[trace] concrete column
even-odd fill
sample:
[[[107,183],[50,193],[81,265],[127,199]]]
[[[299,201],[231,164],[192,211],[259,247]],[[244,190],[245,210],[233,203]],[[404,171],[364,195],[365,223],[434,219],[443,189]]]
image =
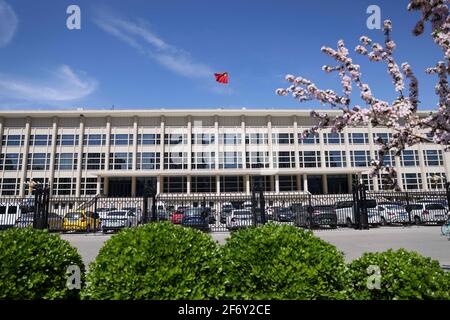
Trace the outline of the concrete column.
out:
[[[348,174],[347,176],[348,188],[349,192],[352,193],[353,187],[352,178],[352,174]]]
[[[242,169],[245,169],[246,167],[246,142],[245,144],[246,136],[245,138],[246,132],[246,124],[245,115],[241,115],[241,148],[240,148],[242,153],[241,154]]]
[[[220,162],[219,155],[220,152],[219,147],[219,135],[220,137],[219,128],[219,119],[218,115],[214,115],[214,120],[215,144],[214,148],[215,152],[215,170],[219,170],[219,160]]]
[[[96,187],[96,194],[99,195],[102,193],[101,186],[101,179],[103,179],[99,176],[97,176]]]
[[[109,194],[109,177],[104,177],[104,193],[107,197]]]
[[[307,174],[303,174],[303,191],[305,192],[309,192],[308,185],[308,183]]]
[[[2,151],[2,144],[4,132],[4,118],[2,117],[0,117],[0,155]]]
[[[78,155],[78,162],[76,180],[77,178],[76,185],[76,197],[80,197],[81,195],[81,186],[82,168],[81,163],[83,152],[84,129],[85,128],[84,117],[82,116],[80,117],[79,134]]]
[[[250,188],[250,177],[249,175],[245,175],[244,177],[245,189],[246,194],[249,195],[251,193]]]
[[[297,191],[300,191],[298,192],[302,191],[301,186],[302,175],[296,175],[296,185]]]
[[[267,118],[268,137],[269,163],[270,170],[274,168],[273,158],[274,156],[273,150],[274,150],[273,146],[272,135],[272,119],[270,115],[268,115]]]
[[[275,184],[275,191],[277,194],[280,193],[279,182],[279,175],[274,175],[276,176],[273,176]]]
[[[192,166],[192,117],[190,114],[188,117],[188,121],[187,128],[188,126],[187,141],[187,147],[188,145],[187,152],[187,166],[188,170],[191,170]],[[188,178],[188,181],[190,181],[190,178]],[[188,193],[190,193],[190,190],[188,189],[189,190]]]
[[[187,175],[187,189],[186,187],[187,194],[191,194],[191,176],[189,175]]]
[[[218,196],[221,192],[220,177],[221,176],[216,176],[216,192]]]
[[[294,142],[295,160],[295,166],[296,168],[300,168],[299,155],[299,151],[300,151],[299,147],[298,138],[298,126],[297,115],[293,116],[293,120],[294,136]],[[300,191],[300,187],[298,187],[299,192]],[[297,182],[299,181],[297,178]]]
[[[327,176],[328,175],[324,174],[322,176],[322,182],[323,192],[324,194],[328,194],[328,185]]]
[[[31,119],[30,117],[26,117],[26,121],[24,133],[24,142],[23,151],[22,168],[20,178],[19,195],[20,197],[24,197],[25,193],[25,186],[27,174],[27,164],[29,148],[29,143],[31,128]]]
[[[418,150],[419,162],[420,168],[420,172],[422,183],[422,190],[427,191],[429,190],[426,172],[426,166],[423,151],[421,144],[417,144]]]
[[[136,197],[136,192],[137,180],[136,176],[132,176],[131,179],[131,195],[132,197]]]
[[[349,132],[348,131],[345,127],[342,133],[344,136],[344,142],[346,158],[346,164],[345,164],[347,168],[351,168],[351,158],[349,141],[348,136]],[[354,150],[353,146],[352,149],[353,150]]]
[[[323,137],[325,133],[323,132],[319,132],[319,136],[320,150],[321,166],[322,168],[326,168],[327,167],[326,165],[325,150],[324,137]]]
[[[162,181],[162,177],[160,176],[158,176],[156,177],[157,181],[157,194],[161,194],[162,192],[162,186],[163,182]]]
[[[53,194],[53,190],[54,170],[56,149],[57,139],[58,121],[58,117],[53,117],[52,134],[51,150],[50,167],[49,184],[50,190],[50,194]],[[82,165],[82,159],[78,158],[77,165],[81,167]]]
[[[106,147],[105,162],[105,166],[104,170],[107,171],[109,170],[109,166],[111,149],[111,118],[109,115],[106,119]],[[107,183],[105,178],[105,193],[108,194],[106,193],[107,187]]]
[[[395,165],[397,173],[397,179],[399,187],[401,191],[404,191],[405,189],[403,185],[402,173],[403,173],[401,169],[401,164],[400,157],[398,157],[396,156],[394,160],[395,160]]]
[[[137,165],[137,158],[138,142],[137,137],[138,139],[138,117],[136,116],[134,116],[133,121],[133,145],[132,168],[133,171],[136,171]]]
[[[376,159],[376,146],[373,142],[373,128],[371,123],[370,122],[367,128],[368,128],[368,138],[369,144],[371,161]],[[375,191],[379,191],[379,185],[378,176],[377,176],[372,179],[373,183],[373,190]]]
[[[159,150],[160,154],[160,170],[164,170],[164,162],[165,144],[165,118],[166,117],[162,116],[160,118],[160,137],[161,135],[160,142]]]

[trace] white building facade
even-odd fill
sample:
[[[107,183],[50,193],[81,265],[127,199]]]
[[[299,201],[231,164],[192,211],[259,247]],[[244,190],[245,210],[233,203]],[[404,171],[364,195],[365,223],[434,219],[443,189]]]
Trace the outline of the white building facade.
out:
[[[373,141],[378,135],[386,139],[392,132],[382,127],[347,128],[337,135],[327,128],[314,137],[302,138],[301,132],[315,123],[307,110],[225,110],[221,109],[197,110],[163,110],[89,110],[67,111],[0,111],[0,196],[27,196],[26,182],[32,180],[49,184],[53,196],[87,196],[99,194],[110,196],[141,196],[147,183],[152,180],[156,182],[157,193],[212,194],[233,193],[250,194],[256,177],[262,177],[265,191],[277,193],[306,191],[317,194],[348,193],[352,191],[352,182],[358,176],[363,178],[370,190],[381,190],[388,187],[383,176],[369,178],[370,161],[376,158],[377,145]],[[400,187],[404,190],[441,190],[450,174],[450,152],[445,152],[442,147],[431,143],[425,143],[406,149],[399,158],[392,154],[385,157],[385,163],[398,169]]]

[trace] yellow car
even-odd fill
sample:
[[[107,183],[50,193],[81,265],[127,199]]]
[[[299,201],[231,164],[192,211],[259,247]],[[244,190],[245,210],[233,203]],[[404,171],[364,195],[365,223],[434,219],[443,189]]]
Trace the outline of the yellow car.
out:
[[[72,211],[67,213],[64,217],[62,227],[62,232],[71,231],[84,231],[89,232],[93,231],[95,225],[97,230],[100,230],[100,221],[99,217],[92,212],[87,211],[83,210],[76,211]]]

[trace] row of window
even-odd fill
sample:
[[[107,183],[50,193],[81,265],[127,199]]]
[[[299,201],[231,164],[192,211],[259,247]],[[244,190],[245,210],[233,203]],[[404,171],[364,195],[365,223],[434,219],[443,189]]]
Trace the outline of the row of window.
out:
[[[137,157],[136,170],[159,170],[161,158],[159,152],[138,152]],[[131,170],[133,166],[133,154],[128,152],[110,153],[109,170]],[[216,169],[215,152],[193,152],[191,160],[192,169]],[[164,169],[188,169],[187,152],[166,152],[164,156]],[[81,164],[82,170],[105,170],[105,153],[83,153]],[[76,170],[78,166],[78,153],[56,153],[54,162],[55,170]],[[219,169],[233,169],[242,168],[242,152],[219,152]],[[0,170],[11,171],[22,170],[23,155],[16,153],[0,154]],[[49,170],[50,158],[50,153],[29,153],[27,161],[27,170]],[[246,168],[269,168],[270,164],[269,157],[269,152],[246,152]],[[273,153],[273,160],[274,168],[296,168],[295,151],[279,151]],[[299,164],[301,168],[321,168],[321,151],[299,151]],[[326,167],[347,167],[346,151],[325,151],[325,159]],[[350,150],[351,167],[370,167],[370,152],[366,150]],[[424,161],[426,166],[443,166],[443,154],[441,150],[423,150]],[[418,150],[405,150],[400,158],[402,166],[406,167],[419,166]],[[394,152],[384,155],[384,165],[389,166],[395,166]]]
[[[245,136],[245,144],[267,145],[269,142],[267,133],[248,133]],[[161,144],[161,134],[138,134],[137,139],[137,145],[157,145]],[[240,133],[221,133],[219,136],[219,143],[227,145],[240,145],[242,141]],[[291,145],[295,143],[293,133],[272,133],[272,144]],[[84,134],[83,139],[83,145],[106,145],[106,134]],[[215,134],[211,133],[204,133],[198,134],[194,133],[191,140],[192,144],[198,144],[207,145],[215,143]],[[63,134],[57,136],[56,144],[63,146],[75,146],[79,144],[78,134]],[[111,134],[110,139],[111,145],[132,145],[134,134]],[[168,145],[187,144],[187,134],[164,134],[164,144]],[[47,146],[51,145],[52,139],[52,135],[30,135],[29,146]],[[323,133],[323,139],[325,144],[345,144],[344,133]],[[25,140],[24,135],[5,135],[2,141],[2,145],[11,146],[22,146]],[[368,133],[348,133],[348,140],[350,144],[369,144],[369,137]],[[298,134],[298,144],[320,144],[319,136],[310,135],[304,138],[302,134]],[[386,142],[391,138],[392,133],[373,133],[373,142],[379,139]]]

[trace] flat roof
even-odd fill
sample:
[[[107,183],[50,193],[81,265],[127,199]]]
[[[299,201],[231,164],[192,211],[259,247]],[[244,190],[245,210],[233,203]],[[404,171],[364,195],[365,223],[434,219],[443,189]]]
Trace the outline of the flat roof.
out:
[[[215,116],[270,116],[293,116],[310,117],[310,114],[313,109],[228,109],[215,108],[203,109],[177,109],[163,108],[157,109],[154,108],[150,109],[137,109],[101,110],[103,109],[81,110],[22,110],[0,111],[0,117],[8,118],[27,117],[39,118],[44,117],[60,117],[64,118],[84,116],[85,117],[131,117],[136,116],[140,117],[177,116]],[[331,115],[338,115],[342,113],[342,110],[322,109],[315,109],[315,111],[327,113]],[[433,112],[430,110],[428,111],[419,111],[418,113],[425,116]]]

